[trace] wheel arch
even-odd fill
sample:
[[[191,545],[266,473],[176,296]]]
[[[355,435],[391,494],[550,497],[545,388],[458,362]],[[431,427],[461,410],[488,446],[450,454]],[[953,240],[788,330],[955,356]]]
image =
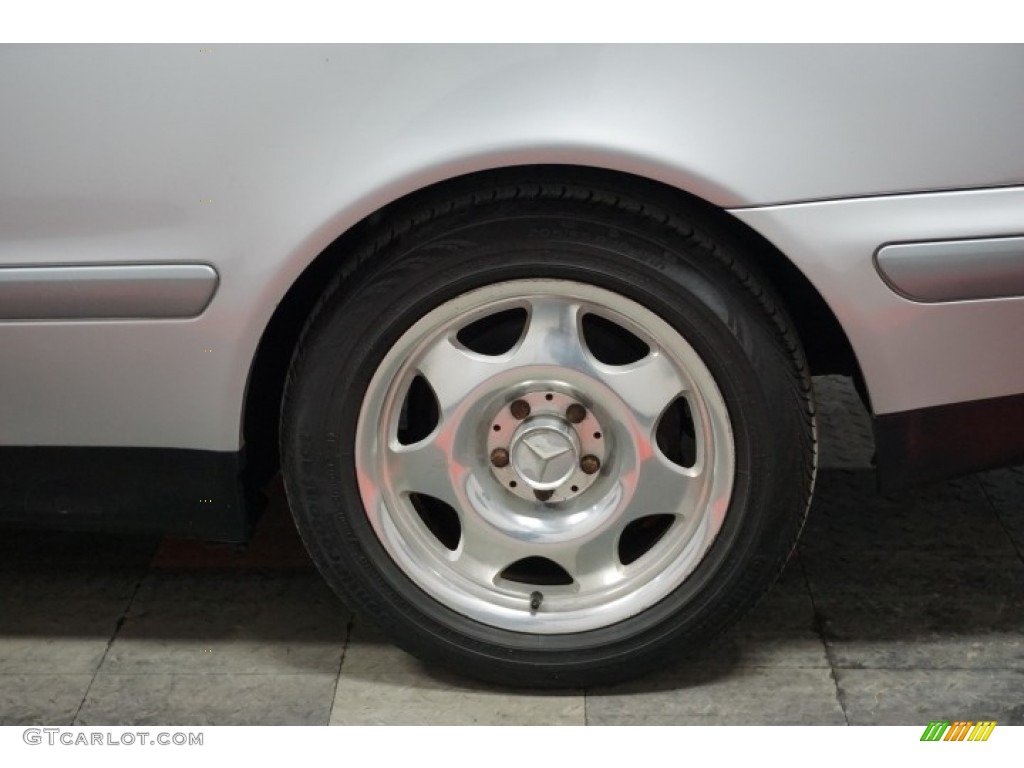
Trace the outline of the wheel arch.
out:
[[[475,171],[426,184],[384,203],[339,234],[308,263],[284,294],[264,328],[249,370],[242,413],[242,437],[245,448],[246,484],[251,488],[259,487],[274,474],[279,464],[278,445],[278,416],[291,357],[305,323],[327,283],[345,266],[359,247],[394,212],[418,205],[434,195],[465,193],[484,183],[522,183],[526,176],[532,182],[551,183],[568,182],[598,184],[625,194],[635,193],[667,207],[696,214],[715,229],[716,234],[734,239],[753,259],[780,296],[792,318],[814,374],[835,373],[849,375],[861,382],[861,372],[846,333],[820,293],[789,258],[760,234],[719,207],[692,192],[646,176],[594,166],[545,164],[506,166]]]

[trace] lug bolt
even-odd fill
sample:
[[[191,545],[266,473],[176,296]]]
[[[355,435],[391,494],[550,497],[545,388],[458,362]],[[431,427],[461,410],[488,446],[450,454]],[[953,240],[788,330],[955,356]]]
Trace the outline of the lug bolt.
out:
[[[571,423],[578,424],[586,418],[587,411],[582,405],[575,403],[566,408],[566,419]]]
[[[512,402],[510,405],[510,411],[513,417],[518,420],[523,420],[530,414],[531,410],[530,404],[521,399]]]
[[[495,467],[502,468],[509,464],[509,454],[507,450],[503,448],[495,448],[490,455],[491,462]]]
[[[600,461],[596,456],[590,455],[585,455],[580,462],[580,467],[584,473],[590,475],[596,473],[600,468]]]
[[[540,501],[544,502],[551,498],[553,494],[553,490],[534,490],[534,494],[536,498]]]

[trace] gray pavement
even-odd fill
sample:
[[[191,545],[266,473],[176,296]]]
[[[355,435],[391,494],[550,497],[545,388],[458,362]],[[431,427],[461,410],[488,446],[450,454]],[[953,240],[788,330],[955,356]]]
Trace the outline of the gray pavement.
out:
[[[1024,724],[1024,468],[996,471],[882,498],[874,488],[869,420],[846,380],[817,379],[822,447],[816,496],[800,547],[778,584],[747,619],[707,649],[652,677],[607,689],[537,693],[496,689],[429,669],[384,641],[364,619],[348,614],[321,580],[301,548],[279,490],[251,545],[241,550],[170,539],[0,530],[0,724],[499,724],[924,724],[933,719],[995,719],[1001,724]]]

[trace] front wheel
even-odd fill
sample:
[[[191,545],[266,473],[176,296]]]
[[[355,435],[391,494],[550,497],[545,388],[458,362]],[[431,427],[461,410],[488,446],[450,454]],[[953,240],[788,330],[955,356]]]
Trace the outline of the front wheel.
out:
[[[499,187],[409,213],[405,234],[365,250],[355,270],[330,288],[302,337],[288,382],[283,415],[282,450],[286,487],[301,534],[315,561],[335,589],[409,651],[458,671],[500,683],[541,687],[591,685],[634,676],[706,641],[749,607],[778,574],[799,532],[810,496],[814,467],[813,409],[803,356],[779,306],[727,242],[709,241],[698,228],[650,205],[588,188],[517,188],[514,195]]]

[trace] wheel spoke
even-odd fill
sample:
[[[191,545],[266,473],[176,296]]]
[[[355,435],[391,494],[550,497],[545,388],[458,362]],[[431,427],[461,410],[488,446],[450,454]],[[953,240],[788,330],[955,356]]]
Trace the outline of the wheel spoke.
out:
[[[704,475],[697,469],[686,469],[673,465],[656,453],[651,453],[641,464],[638,471],[623,476],[624,493],[619,520],[623,526],[635,520],[652,515],[685,515],[696,510],[704,484]]]
[[[524,337],[514,353],[512,361],[513,365],[556,365],[585,370],[591,368],[591,359],[584,346],[579,327],[580,306],[563,298],[544,296],[533,299],[530,303],[529,317]]]
[[[465,401],[467,395],[477,386],[500,371],[506,362],[505,356],[490,357],[473,352],[464,348],[450,336],[445,336],[435,342],[431,348],[424,354],[419,363],[419,371],[429,383],[437,397],[439,406],[443,414],[448,415]]]
[[[655,350],[637,362],[621,366],[595,365],[595,375],[617,393],[632,411],[637,421],[644,426],[653,428],[664,411],[687,387],[673,362],[660,350]]]
[[[583,593],[607,589],[622,580],[622,571],[618,561],[617,544],[621,526],[613,525],[605,528],[582,542],[577,542],[574,547],[552,558],[572,576]]]
[[[484,583],[493,584],[502,571],[514,562],[537,554],[536,549],[527,539],[512,536],[494,527],[471,511],[459,517],[462,527],[461,543],[455,556],[455,564],[458,569]]]
[[[462,502],[458,488],[468,471],[453,461],[448,452],[440,446],[443,441],[436,438],[410,446],[391,446],[387,450],[388,476],[395,490],[432,496],[457,509],[461,506]]]

